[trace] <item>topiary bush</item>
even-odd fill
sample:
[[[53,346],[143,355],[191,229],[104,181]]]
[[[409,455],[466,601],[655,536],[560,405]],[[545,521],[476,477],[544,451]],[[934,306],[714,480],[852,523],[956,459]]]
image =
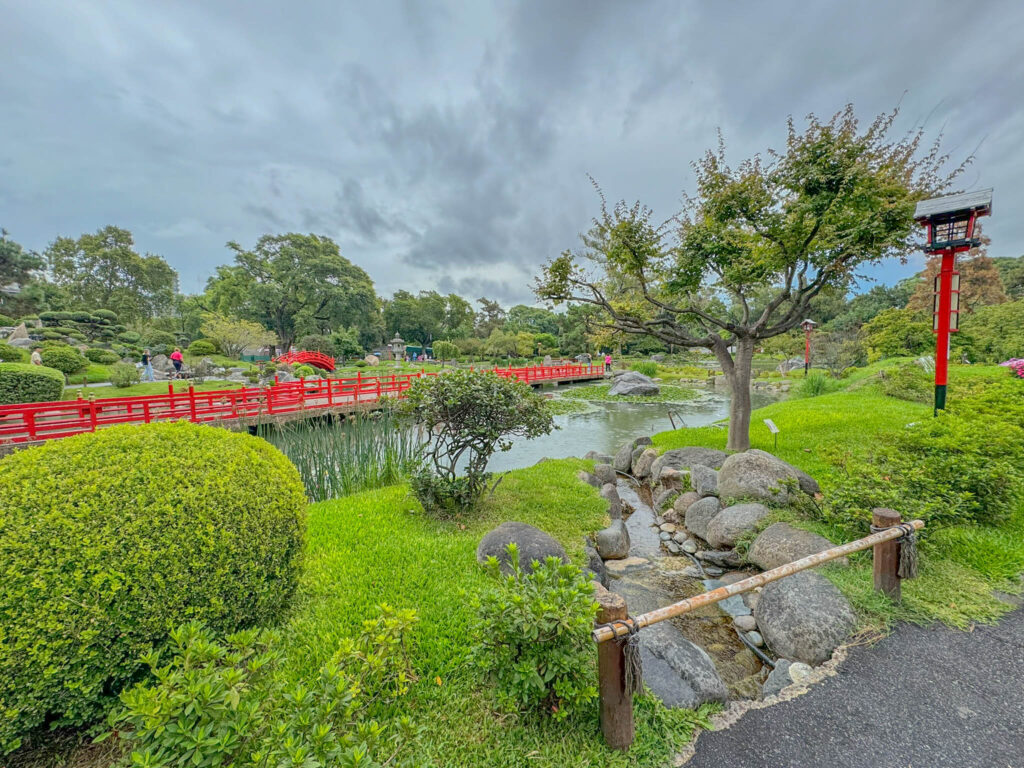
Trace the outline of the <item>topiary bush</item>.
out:
[[[66,375],[70,375],[82,370],[87,367],[88,361],[75,349],[67,345],[44,345],[41,354],[43,364],[48,367],[57,369]]]
[[[157,330],[151,330],[142,335],[142,341],[144,346],[150,348],[154,354],[160,354],[170,352],[177,344],[177,340],[173,334],[165,331]]]
[[[190,344],[187,350],[190,355],[199,356],[206,356],[216,354],[217,349],[213,342],[205,339],[197,339]]]
[[[84,357],[89,361],[105,365],[110,365],[119,361],[120,359],[119,355],[114,351],[100,348],[89,348],[84,353]]]
[[[109,323],[117,323],[117,317],[116,313],[108,309],[98,309],[93,312],[94,317],[96,317]]]
[[[49,402],[58,400],[62,395],[65,383],[64,375],[59,371],[49,367],[20,363],[0,363],[0,405],[36,402]]]
[[[21,362],[27,360],[29,356],[28,352],[20,348],[1,342],[0,343],[0,362]]]
[[[183,422],[121,426],[51,442],[0,460],[0,496],[5,502],[0,522],[0,624],[5,634],[0,647],[0,754],[17,748],[21,739],[42,725],[90,725],[116,702],[117,695],[140,676],[140,656],[151,647],[158,651],[167,646],[170,628],[195,619],[221,633],[279,621],[294,590],[300,566],[304,527],[305,492],[297,472],[283,454],[261,438]]]
[[[117,338],[121,341],[128,344],[135,344],[141,341],[141,335],[134,331],[125,331],[118,334]]]
[[[301,364],[294,367],[292,371],[293,375],[299,378],[311,378],[317,375],[316,369],[309,365]]]
[[[132,386],[140,381],[140,370],[134,365],[121,362],[117,362],[109,367],[109,376],[111,381],[114,386],[122,388]]]

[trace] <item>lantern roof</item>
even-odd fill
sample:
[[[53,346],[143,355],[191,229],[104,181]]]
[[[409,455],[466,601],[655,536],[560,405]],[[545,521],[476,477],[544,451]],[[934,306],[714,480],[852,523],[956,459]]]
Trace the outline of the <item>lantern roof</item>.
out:
[[[806,325],[814,326],[818,324],[814,321],[810,319],[804,319],[801,324],[803,326],[808,326]]]
[[[989,215],[991,211],[993,188],[966,192],[924,200],[917,203],[914,215],[915,221],[922,221],[937,217],[945,217],[957,214],[974,212],[978,215]]]

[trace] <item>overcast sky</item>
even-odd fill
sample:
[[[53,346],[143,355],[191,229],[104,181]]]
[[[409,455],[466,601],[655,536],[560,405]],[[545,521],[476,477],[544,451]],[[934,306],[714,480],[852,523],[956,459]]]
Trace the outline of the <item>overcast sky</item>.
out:
[[[901,103],[901,129],[922,124],[959,158],[976,150],[977,161],[961,181],[964,188],[995,187],[994,217],[986,224],[994,256],[1024,253],[1024,3],[1018,2],[597,2],[340,2],[336,0],[0,0],[0,223],[22,245],[40,250],[57,235],[76,236],[112,223],[132,230],[140,250],[161,254],[181,273],[183,291],[200,291],[216,266],[231,260],[225,241],[251,245],[264,232],[317,232],[335,238],[345,256],[369,271],[380,293],[428,288],[533,303],[529,286],[541,262],[576,243],[598,206],[586,174],[593,174],[610,198],[641,199],[667,219],[694,181],[689,165],[724,132],[731,161],[784,143],[786,115],[829,115],[851,101],[864,121]],[[918,263],[882,267],[878,278],[889,283],[920,268]]]

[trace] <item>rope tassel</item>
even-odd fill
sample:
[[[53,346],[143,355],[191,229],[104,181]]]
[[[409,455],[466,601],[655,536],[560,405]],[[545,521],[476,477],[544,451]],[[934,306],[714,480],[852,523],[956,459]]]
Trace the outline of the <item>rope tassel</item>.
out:
[[[900,558],[898,570],[898,576],[902,579],[912,579],[917,578],[919,569],[916,532],[912,526],[903,523],[900,527],[905,532],[899,540],[900,544]]]
[[[624,682],[625,692],[630,695],[642,693],[643,687],[643,671],[639,640],[639,628],[633,619],[629,616],[628,620],[618,619],[599,625],[598,628],[604,628],[615,629],[617,624],[627,629],[627,634],[614,638],[623,650],[624,674]]]

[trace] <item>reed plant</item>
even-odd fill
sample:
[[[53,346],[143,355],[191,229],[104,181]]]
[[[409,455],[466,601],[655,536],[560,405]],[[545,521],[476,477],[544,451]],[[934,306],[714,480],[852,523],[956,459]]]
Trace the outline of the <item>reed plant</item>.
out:
[[[261,424],[256,432],[284,453],[297,468],[310,500],[314,502],[343,497],[361,491],[396,484],[406,477],[409,468],[420,463],[423,452],[424,442],[415,429],[402,422],[389,410],[355,415],[345,420],[319,418],[279,425]]]

